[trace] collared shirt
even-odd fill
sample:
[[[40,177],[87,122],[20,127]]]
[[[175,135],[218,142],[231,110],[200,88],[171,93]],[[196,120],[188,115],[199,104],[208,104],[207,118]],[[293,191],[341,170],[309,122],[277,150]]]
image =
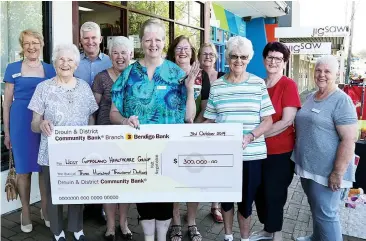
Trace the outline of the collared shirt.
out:
[[[74,76],[81,79],[85,81],[86,81],[91,87],[93,82],[96,75],[102,71],[111,67],[112,67],[112,63],[108,55],[101,53],[98,56],[94,61],[90,61],[88,57],[83,52],[80,56],[80,63],[74,74]]]

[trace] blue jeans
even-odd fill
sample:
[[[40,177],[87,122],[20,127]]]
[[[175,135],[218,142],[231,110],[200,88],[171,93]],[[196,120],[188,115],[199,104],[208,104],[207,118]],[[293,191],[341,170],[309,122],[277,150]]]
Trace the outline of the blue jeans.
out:
[[[340,197],[343,190],[340,190],[333,192],[330,188],[317,183],[310,179],[301,178],[301,183],[308,200],[312,214],[313,220],[313,230],[312,241],[343,241],[341,227],[339,219],[339,212]]]

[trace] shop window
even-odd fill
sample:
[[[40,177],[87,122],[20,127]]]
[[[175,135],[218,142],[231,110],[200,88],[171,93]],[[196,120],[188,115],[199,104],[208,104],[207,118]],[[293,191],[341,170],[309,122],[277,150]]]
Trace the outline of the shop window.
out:
[[[213,27],[209,28],[211,29],[211,41],[215,41],[215,28]]]
[[[174,38],[179,37],[177,36],[183,35],[189,38],[191,42],[197,50],[197,52],[201,44],[200,38],[201,40],[201,30],[199,30],[184,26],[177,24],[175,24],[175,34]]]
[[[175,14],[175,20],[185,24],[197,27],[202,27],[201,24],[201,12],[202,4],[197,2],[189,1],[176,1],[174,2]]]
[[[101,51],[107,54],[108,52],[107,48],[108,46],[108,42],[111,38],[111,36],[122,36],[120,23],[121,17],[121,11],[119,8],[97,3],[79,1],[79,28],[84,22],[91,21],[96,23],[100,26],[101,30],[101,34],[103,38],[103,42],[101,44]],[[82,51],[82,49],[79,50]]]
[[[223,43],[223,30],[219,29],[216,29],[216,41],[220,43]]]
[[[128,2],[127,6],[131,9],[135,9],[141,11],[143,11],[147,13],[154,14],[162,17],[169,18],[169,1],[128,1]]]
[[[128,36],[134,43],[134,59],[138,59],[143,58],[143,52],[141,46],[140,40],[139,38],[140,28],[144,21],[151,18],[151,17],[144,15],[131,12],[130,11],[128,20],[129,22]],[[167,50],[169,46],[169,23],[165,21],[164,20],[165,28],[166,32],[165,41],[164,53],[166,54]]]
[[[229,32],[225,31],[224,32],[224,43],[225,43],[229,40],[230,36]]]
[[[0,1],[0,23],[1,39],[0,43],[1,61],[0,76],[1,80],[1,113],[2,113],[2,105],[4,98],[3,94],[4,88],[3,78],[7,64],[12,62],[21,60],[20,54],[21,48],[18,40],[20,32],[26,29],[31,28],[41,33],[42,33],[43,20],[42,13],[42,2],[40,1],[27,2],[17,1]],[[1,170],[3,171],[8,169],[8,151],[4,145],[3,121],[2,114],[1,115]]]

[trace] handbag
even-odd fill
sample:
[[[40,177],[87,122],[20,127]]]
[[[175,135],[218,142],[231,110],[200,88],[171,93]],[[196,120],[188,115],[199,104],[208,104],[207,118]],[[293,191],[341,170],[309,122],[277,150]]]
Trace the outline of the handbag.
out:
[[[10,147],[9,152],[9,172],[6,180],[5,189],[6,194],[8,202],[11,201],[16,200],[18,197],[18,193],[16,179],[16,171],[14,165],[12,149]]]

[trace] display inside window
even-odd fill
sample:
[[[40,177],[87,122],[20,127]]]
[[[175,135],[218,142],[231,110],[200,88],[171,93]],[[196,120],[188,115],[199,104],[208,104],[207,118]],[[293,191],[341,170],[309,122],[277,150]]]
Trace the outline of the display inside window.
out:
[[[91,2],[87,2],[79,1],[79,28],[84,23],[88,21],[92,21],[96,23],[100,26],[101,30],[101,34],[103,38],[103,40],[100,47],[102,52],[108,54],[108,38],[112,36],[122,36],[121,30],[121,26],[120,22],[121,16],[121,10],[117,7],[113,7],[103,4]],[[82,52],[82,49],[79,50]]]

